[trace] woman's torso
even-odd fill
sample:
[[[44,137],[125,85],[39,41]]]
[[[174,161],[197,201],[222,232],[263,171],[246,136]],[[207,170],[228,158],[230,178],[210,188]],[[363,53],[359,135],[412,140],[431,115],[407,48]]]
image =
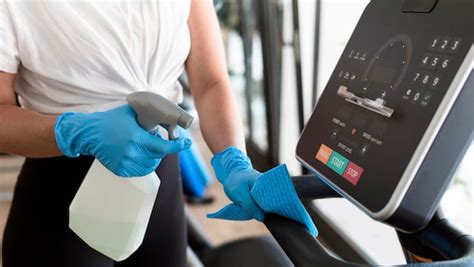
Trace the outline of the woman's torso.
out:
[[[21,64],[14,89],[19,95],[22,106],[32,110],[47,114],[56,114],[68,111],[78,111],[89,112],[109,109],[122,103],[125,96],[132,92],[144,90],[151,90],[177,101],[181,93],[176,82],[183,69],[190,47],[190,40],[187,22],[190,6],[190,0],[146,0],[124,1],[117,0],[97,1],[92,0],[48,1],[38,1],[6,0],[16,38]]]

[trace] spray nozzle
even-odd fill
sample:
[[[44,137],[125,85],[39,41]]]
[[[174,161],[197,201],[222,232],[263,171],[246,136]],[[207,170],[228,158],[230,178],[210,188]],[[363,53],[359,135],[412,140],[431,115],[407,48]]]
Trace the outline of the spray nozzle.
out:
[[[178,125],[183,128],[189,128],[193,120],[192,116],[177,105],[161,95],[146,91],[129,94],[126,98],[127,101],[137,114],[137,121],[142,128],[150,132],[155,132],[159,125],[167,129],[169,134],[169,139],[174,139],[178,138]]]

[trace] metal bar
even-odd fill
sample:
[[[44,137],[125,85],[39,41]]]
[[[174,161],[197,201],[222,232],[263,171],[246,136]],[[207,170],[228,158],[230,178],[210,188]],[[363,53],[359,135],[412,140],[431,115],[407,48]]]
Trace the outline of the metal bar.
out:
[[[268,108],[269,112],[269,135],[271,143],[271,151],[270,149],[272,163],[275,165],[279,163],[280,131],[281,109],[281,99],[282,65],[282,55],[281,30],[282,26],[281,13],[278,7],[278,1],[276,0],[261,1],[266,2],[267,12],[266,26],[270,34],[267,40],[271,46],[270,52],[271,58],[270,57],[271,71],[270,78],[272,82],[271,86],[267,88],[266,95],[267,99],[270,99]]]
[[[314,53],[313,57],[314,57],[313,63],[314,61],[313,70],[313,79],[312,106],[314,107],[317,102],[318,95],[317,88],[318,90],[319,75],[318,77],[319,61],[319,55],[320,35],[321,15],[321,11],[322,5],[321,0],[315,0],[316,4],[315,19],[315,25],[314,48]]]
[[[254,134],[254,128],[252,103],[254,88],[253,84],[252,71],[252,36],[251,31],[253,30],[253,26],[250,22],[252,14],[254,15],[251,8],[251,2],[247,0],[239,0],[240,22],[239,24],[241,36],[243,41],[244,59],[244,63],[245,89],[246,109],[249,134],[249,139],[253,140]]]
[[[297,99],[298,121],[299,133],[302,133],[305,123],[305,108],[304,97],[303,78],[302,74],[301,53],[301,47],[300,43],[301,41],[300,37],[299,14],[299,0],[292,0],[292,10],[293,32],[293,48],[295,63],[295,75],[296,85]],[[310,172],[303,166],[301,166],[302,172],[303,174],[307,174]]]
[[[296,86],[297,94],[298,121],[299,123],[299,132],[301,133],[304,127],[305,120],[304,111],[304,97],[303,82],[301,60],[300,33],[299,20],[299,7],[298,0],[292,0],[292,8],[293,30],[293,49],[295,61]]]
[[[264,90],[266,113],[268,141],[268,150],[266,156],[270,162],[275,166],[278,162],[280,132],[280,112],[281,86],[280,82],[281,58],[281,43],[279,39],[278,30],[277,11],[277,4],[275,0],[267,0],[263,1],[254,1],[257,16],[259,19],[258,23],[262,38],[262,42],[264,62]]]

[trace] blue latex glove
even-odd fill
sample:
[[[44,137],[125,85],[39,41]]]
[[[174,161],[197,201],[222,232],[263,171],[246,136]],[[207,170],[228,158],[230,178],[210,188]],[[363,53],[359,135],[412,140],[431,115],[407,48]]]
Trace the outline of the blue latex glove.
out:
[[[285,165],[280,165],[264,173],[258,178],[250,192],[251,197],[253,198],[259,207],[267,213],[275,213],[294,220],[305,226],[314,237],[318,236],[318,231],[311,218],[298,197]],[[235,204],[230,204],[217,212],[212,214],[208,214],[208,218],[215,218],[231,220],[246,220],[253,219],[242,208]]]
[[[162,158],[169,154],[173,154],[190,147],[192,141],[188,139],[165,140],[159,134],[153,135],[149,133],[140,127],[136,119],[136,113],[129,105],[125,105],[105,112],[97,112],[88,114],[68,112],[63,114],[58,117],[54,128],[56,141],[59,148],[63,154],[69,157],[77,157],[80,155],[90,155],[96,157],[102,164],[116,175],[124,177],[138,177],[146,175],[154,171],[159,164]]]
[[[226,194],[234,203],[245,211],[247,215],[260,221],[263,221],[264,217],[264,213],[255,202],[250,195],[250,191],[258,177],[262,175],[252,167],[250,159],[240,150],[234,147],[230,147],[212,157],[211,163],[217,178],[223,185]]]

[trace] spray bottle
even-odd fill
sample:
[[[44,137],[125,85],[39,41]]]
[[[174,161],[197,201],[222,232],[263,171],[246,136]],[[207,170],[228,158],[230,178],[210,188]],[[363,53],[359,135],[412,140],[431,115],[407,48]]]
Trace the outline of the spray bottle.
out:
[[[93,163],[74,198],[69,208],[69,227],[92,248],[117,261],[124,260],[137,250],[143,241],[152,210],[160,184],[159,177],[154,172],[142,177],[123,178],[115,175],[105,167],[96,159]],[[168,130],[169,139],[176,139],[178,135],[178,125],[184,128],[189,128],[194,118],[171,101],[159,95],[149,92],[135,92],[126,97],[127,101],[137,114],[138,123],[144,129],[152,133],[157,132],[160,126]]]

